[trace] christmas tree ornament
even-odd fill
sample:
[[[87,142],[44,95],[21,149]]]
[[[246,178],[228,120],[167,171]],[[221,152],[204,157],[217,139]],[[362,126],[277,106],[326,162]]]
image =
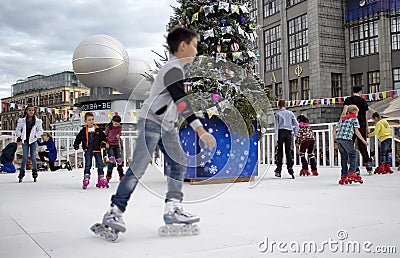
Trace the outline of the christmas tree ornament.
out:
[[[239,6],[237,5],[232,4],[231,7],[231,13],[236,13],[240,15],[240,13]]]
[[[250,58],[256,58],[256,54],[252,51],[250,50],[249,49],[247,53]]]
[[[238,60],[243,61],[243,53],[241,52],[233,52],[232,55],[233,61],[234,61]]]
[[[239,44],[235,42],[231,44],[231,50],[234,51],[238,51],[239,49]]]
[[[215,13],[213,6],[204,6],[203,8],[205,15],[206,16],[207,16],[212,13]]]
[[[186,12],[183,12],[182,15],[182,17],[186,17]]]
[[[206,39],[210,37],[214,37],[215,35],[214,36],[214,31],[215,30],[211,29],[209,30],[208,30],[204,32],[204,39]]]
[[[217,53],[216,56],[216,62],[217,62],[221,61],[226,62],[226,53]]]
[[[181,22],[182,25],[186,25],[186,20],[184,19],[182,19]]]
[[[192,18],[192,22],[197,21],[198,21],[199,12],[197,12],[193,14]]]
[[[233,27],[231,26],[227,26],[226,29],[226,33],[233,34],[234,32]]]
[[[247,20],[243,17],[240,18],[240,23],[242,23],[242,24]]]
[[[221,45],[217,45],[216,49],[217,49],[218,52],[221,52]]]
[[[221,27],[221,34],[224,35],[227,33],[227,27]]]
[[[221,1],[219,3],[218,9],[221,10],[223,9],[224,10],[227,12],[229,12],[229,3]]]
[[[219,93],[215,93],[212,95],[212,99],[214,102],[218,102],[219,101],[221,96],[220,95]]]
[[[253,30],[256,28],[256,24],[255,23],[251,23],[250,25],[249,23],[249,28]]]
[[[224,25],[225,25],[227,21],[226,20],[225,18],[222,18],[220,21],[221,24]]]
[[[207,66],[209,67],[207,68],[212,68],[213,67],[213,63],[212,62],[208,62]]]

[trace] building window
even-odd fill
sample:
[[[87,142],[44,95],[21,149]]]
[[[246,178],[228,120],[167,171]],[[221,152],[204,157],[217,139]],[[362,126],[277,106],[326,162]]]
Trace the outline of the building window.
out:
[[[361,73],[362,74],[357,74],[351,75],[352,86],[354,87],[355,86],[361,86],[362,88],[363,84],[363,74]]]
[[[265,71],[269,71],[281,68],[281,31],[280,26],[277,26],[267,30],[264,32],[265,52]]]
[[[368,20],[360,23],[351,27],[350,28],[350,51],[351,57],[356,57],[361,56],[378,53],[379,49],[378,46],[378,20]]]
[[[291,80],[289,83],[289,88],[290,86],[289,90],[290,100],[298,100],[299,98],[298,84],[298,80],[296,78],[295,80]]]
[[[283,94],[282,83],[276,83],[275,86],[275,95],[277,99],[283,99]]]
[[[289,7],[296,4],[301,2],[305,0],[287,0],[287,6]]]
[[[301,78],[301,99],[306,100],[312,99],[311,98],[310,92],[309,77],[303,77],[305,78]]]
[[[264,18],[268,17],[277,13],[280,11],[280,0],[263,0],[263,8]]]
[[[289,64],[294,64],[306,61],[309,57],[308,40],[308,33],[307,14],[303,15],[288,21],[289,37]]]
[[[342,74],[336,73],[332,73],[331,76],[332,97],[338,97],[342,96]]]
[[[375,93],[379,92],[379,86],[380,82],[379,71],[376,71],[368,73],[368,81],[369,93]]]
[[[400,50],[400,16],[396,16],[391,18],[391,30],[392,46],[392,50]]]
[[[396,90],[400,89],[400,68],[397,68],[393,69],[393,76],[394,86],[394,90]]]

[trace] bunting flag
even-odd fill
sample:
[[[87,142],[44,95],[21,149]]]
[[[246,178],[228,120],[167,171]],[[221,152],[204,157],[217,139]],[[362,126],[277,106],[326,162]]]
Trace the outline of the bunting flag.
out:
[[[325,98],[314,99],[304,100],[293,100],[287,101],[285,102],[287,107],[306,106],[311,105],[309,106],[320,105],[335,105],[337,104],[342,105],[349,96],[343,96],[345,97]],[[362,96],[363,99],[369,102],[378,101],[386,99],[389,97],[393,99],[393,98],[400,97],[400,89],[396,89],[398,90],[393,90],[374,93],[364,94]],[[278,106],[278,100],[274,103]]]

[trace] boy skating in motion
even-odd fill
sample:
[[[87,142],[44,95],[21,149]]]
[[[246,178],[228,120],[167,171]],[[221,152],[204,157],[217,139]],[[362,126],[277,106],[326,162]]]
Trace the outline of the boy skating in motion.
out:
[[[334,139],[336,139],[339,151],[341,155],[341,179],[339,180],[339,184],[345,184],[355,182],[363,183],[361,176],[356,174],[356,154],[353,141],[352,140],[354,133],[367,147],[368,144],[361,134],[359,130],[360,125],[357,119],[359,108],[355,105],[349,105],[347,109],[348,114],[340,119],[337,125],[334,126],[333,131],[333,135]],[[350,168],[348,168],[348,161],[350,158]]]
[[[152,86],[149,98],[145,100],[138,122],[138,137],[134,148],[130,165],[111,200],[111,206],[103,218],[103,224],[111,228],[117,233],[127,231],[121,215],[126,209],[127,203],[151,160],[151,156],[157,145],[162,152],[169,167],[169,173],[167,181],[167,191],[165,201],[164,220],[166,224],[178,223],[191,224],[200,220],[198,216],[184,212],[181,203],[183,199],[182,186],[184,178],[186,159],[179,142],[177,122],[178,114],[184,117],[186,121],[197,133],[201,141],[209,148],[215,147],[216,143],[215,138],[204,129],[199,119],[195,116],[187,99],[184,89],[184,75],[183,66],[192,62],[197,53],[197,33],[185,28],[177,28],[168,34],[167,43],[173,56],[169,62],[160,69]],[[91,229],[97,234],[102,235],[101,229],[96,229],[96,223]],[[161,227],[160,235],[168,234],[168,229]]]

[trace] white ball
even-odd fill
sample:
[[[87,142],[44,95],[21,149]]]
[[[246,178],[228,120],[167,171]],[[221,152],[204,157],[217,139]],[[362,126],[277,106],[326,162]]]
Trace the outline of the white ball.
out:
[[[113,87],[120,84],[124,79],[125,81],[129,68],[129,56],[124,46],[119,41],[112,37],[107,35],[93,35],[86,38],[78,45],[74,51],[72,63],[74,72],[79,80],[87,87]]]
[[[129,70],[128,74],[125,79],[121,84],[114,87],[114,88],[122,93],[127,94],[138,94],[143,95],[147,94],[151,86],[151,82],[146,79],[147,78],[142,75],[146,74],[151,74],[152,70],[149,64],[142,60],[135,58],[131,58],[129,61],[130,65],[129,66]]]

